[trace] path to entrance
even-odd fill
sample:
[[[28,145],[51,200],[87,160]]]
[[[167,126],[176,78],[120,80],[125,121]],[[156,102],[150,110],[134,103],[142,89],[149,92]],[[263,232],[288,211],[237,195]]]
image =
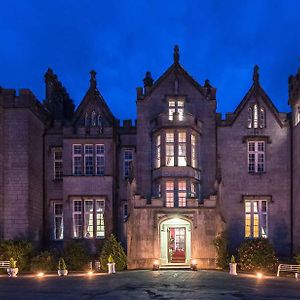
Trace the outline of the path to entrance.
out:
[[[57,276],[53,276],[41,278],[20,277],[13,279],[6,277],[0,277],[0,299],[6,300],[15,299],[25,299],[42,300],[52,299],[59,300],[70,299],[75,300],[80,299],[179,299],[183,300],[194,299],[252,299],[300,299],[300,283],[291,278],[281,278],[271,277],[260,279],[247,275],[231,276],[224,272],[212,271],[200,271],[196,272],[188,271],[129,271],[111,275],[96,275],[92,277],[84,276],[69,276],[61,279]]]

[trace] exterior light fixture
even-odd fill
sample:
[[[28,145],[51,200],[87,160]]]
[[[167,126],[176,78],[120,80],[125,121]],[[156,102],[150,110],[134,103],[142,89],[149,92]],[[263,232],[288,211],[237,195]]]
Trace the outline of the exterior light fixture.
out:
[[[263,278],[263,274],[261,272],[257,272],[256,275],[257,278],[259,279]]]
[[[153,271],[158,270],[159,270],[160,267],[159,260],[154,260],[153,263]]]
[[[197,271],[197,260],[196,259],[192,259],[191,262],[191,263],[190,267],[192,271]]]
[[[43,272],[39,272],[37,275],[37,277],[43,277],[44,275],[44,273]]]
[[[87,274],[90,276],[92,276],[94,274],[93,271],[89,271]]]

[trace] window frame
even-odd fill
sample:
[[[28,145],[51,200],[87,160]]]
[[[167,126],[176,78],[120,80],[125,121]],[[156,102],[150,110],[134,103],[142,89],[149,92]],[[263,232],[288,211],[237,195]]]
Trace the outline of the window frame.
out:
[[[93,176],[95,174],[94,165],[94,145],[92,144],[84,144],[84,175],[87,176]],[[92,172],[88,174],[87,173],[87,165],[86,167],[87,158],[92,158],[92,161],[90,167],[92,168]],[[87,146],[88,148],[89,146],[92,151],[92,153],[86,153]]]
[[[134,158],[134,149],[132,148],[124,148],[123,153],[123,178],[126,179],[129,177],[130,173],[130,163],[132,163]],[[126,153],[131,153],[131,158],[126,157]]]
[[[54,170],[53,178],[55,181],[59,181],[63,180],[63,149],[61,148],[55,148],[53,152],[53,166]],[[56,156],[57,153],[61,153],[61,158],[58,159]],[[56,164],[61,164],[60,168],[56,166],[58,165]],[[59,169],[61,169],[60,171],[56,171]]]
[[[263,238],[268,238],[269,234],[269,201],[263,198],[249,199],[245,198],[244,201],[244,236],[246,239]],[[248,208],[251,208],[247,211],[247,204],[249,204]],[[262,208],[265,207],[265,210]],[[255,224],[257,221],[257,225]],[[256,204],[256,208],[255,205],[253,205]],[[257,227],[257,229],[254,228]]]
[[[98,176],[104,176],[105,172],[105,144],[95,144],[95,175]],[[98,154],[98,150],[99,148],[99,152]]]
[[[169,167],[171,167],[175,166],[175,134],[174,130],[172,131],[168,130],[165,134],[166,139],[165,140],[165,165]],[[172,135],[172,138],[168,139],[168,134],[170,134],[170,138]]]
[[[53,204],[53,238],[55,241],[59,241],[64,239],[64,230],[63,213],[63,202],[61,201],[54,201]],[[61,237],[58,237],[57,234],[57,224],[56,222],[57,218],[61,218]],[[56,213],[56,206],[61,206],[61,212],[60,214]]]
[[[72,202],[72,223],[73,239],[105,239],[105,207],[106,201],[105,197],[84,197],[82,198],[74,198]],[[87,225],[92,227],[92,236],[86,236],[87,229],[86,228],[86,216],[89,212],[86,212],[86,203],[91,200],[93,209],[92,214],[92,225]],[[80,204],[81,211],[75,211],[75,202],[81,203]],[[78,226],[75,221],[75,216],[80,216],[76,219],[80,221]],[[78,236],[75,236],[76,227],[79,228],[78,232]],[[103,203],[99,206],[101,210],[98,211],[97,203]],[[104,234],[98,235],[100,231]],[[98,220],[101,222],[98,224]],[[101,229],[98,231],[98,227]]]
[[[76,176],[82,176],[83,174],[83,170],[82,161],[83,163],[82,154],[82,144],[72,144],[72,162],[73,175]],[[79,168],[80,172],[81,173],[75,173],[75,158],[80,158],[80,170]],[[75,147],[78,146],[80,147],[80,153],[75,153]]]
[[[173,99],[175,98],[172,98],[168,99],[168,120],[170,121],[174,121],[174,113],[178,113],[178,120],[180,121],[184,120],[183,119],[185,108],[185,99],[179,98]],[[170,105],[170,103],[174,103],[174,105]]]
[[[248,140],[247,145],[247,149],[248,169],[248,173],[251,174],[258,174],[265,173],[266,171],[266,142],[261,140],[256,141],[252,140]],[[259,149],[259,145],[263,145],[263,150]],[[250,145],[254,145],[254,148],[250,149]],[[254,167],[249,167],[252,166]]]
[[[182,167],[187,166],[187,134],[186,130],[178,130],[177,133],[178,138],[177,147],[177,166]]]

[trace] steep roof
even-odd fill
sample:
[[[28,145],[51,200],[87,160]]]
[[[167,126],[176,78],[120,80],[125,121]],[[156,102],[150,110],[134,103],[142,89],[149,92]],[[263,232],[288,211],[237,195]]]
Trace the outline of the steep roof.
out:
[[[103,115],[106,119],[110,123],[112,124],[115,120],[115,118],[113,114],[109,108],[103,97],[97,88],[96,73],[93,69],[90,73],[90,85],[83,99],[75,111],[72,123],[75,124],[82,115],[82,114],[87,106],[91,103],[96,103],[101,109],[101,111]]]

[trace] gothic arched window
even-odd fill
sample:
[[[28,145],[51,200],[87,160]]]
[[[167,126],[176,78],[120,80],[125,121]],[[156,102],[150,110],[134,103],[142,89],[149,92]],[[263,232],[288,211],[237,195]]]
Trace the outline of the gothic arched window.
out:
[[[250,106],[248,109],[248,128],[252,128],[253,116],[252,108]]]
[[[90,122],[89,115],[86,111],[85,118],[85,125],[86,127],[90,126]]]
[[[265,123],[265,111],[264,107],[260,107],[258,104],[254,104],[253,106],[248,108],[248,112],[247,127],[250,128],[256,128],[254,129],[261,128],[265,128],[266,124]]]
[[[98,126],[101,127],[102,127],[102,119],[100,113],[98,116]]]
[[[261,128],[265,128],[265,111],[263,107],[260,107],[259,118],[259,127]]]
[[[253,128],[258,128],[258,107],[256,103],[253,107]]]
[[[92,126],[96,126],[96,114],[94,110],[91,115],[91,124]]]

